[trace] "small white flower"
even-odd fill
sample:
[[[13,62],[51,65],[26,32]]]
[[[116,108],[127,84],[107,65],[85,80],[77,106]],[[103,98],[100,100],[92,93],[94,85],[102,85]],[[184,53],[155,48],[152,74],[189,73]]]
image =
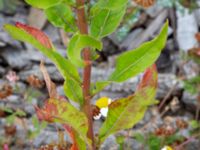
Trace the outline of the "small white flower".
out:
[[[113,100],[107,97],[102,97],[97,100],[95,105],[100,109],[100,114],[96,116],[92,117],[96,120],[97,120],[101,118],[101,116],[106,117],[107,117],[109,103],[110,104],[112,101]]]
[[[102,108],[100,109],[100,113],[101,113],[103,117],[107,117],[108,109],[108,107],[104,107],[106,108]]]
[[[165,146],[160,150],[174,150],[169,146]]]
[[[93,116],[94,120],[99,120],[101,118],[102,114],[100,112],[99,115],[95,116]]]

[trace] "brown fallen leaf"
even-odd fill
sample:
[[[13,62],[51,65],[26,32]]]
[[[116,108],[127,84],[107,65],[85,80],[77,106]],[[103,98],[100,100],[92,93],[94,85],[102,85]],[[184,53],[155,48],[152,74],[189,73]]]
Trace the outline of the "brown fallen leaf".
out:
[[[177,118],[176,123],[177,128],[182,129],[186,129],[188,127],[188,123],[184,120],[182,119],[178,119]]]
[[[26,80],[30,86],[31,85],[33,87],[38,88],[42,88],[44,86],[44,82],[41,80],[35,75],[32,75],[28,76]]]
[[[12,95],[13,91],[12,87],[10,85],[6,84],[2,85],[4,86],[0,86],[0,100],[7,98],[8,96]]]
[[[15,135],[17,130],[15,125],[11,125],[9,126],[4,126],[4,130],[6,135],[8,136],[12,136]]]
[[[200,48],[192,48],[188,50],[189,57],[190,56],[194,56],[199,58],[200,56]]]
[[[155,2],[155,0],[132,0],[135,2],[139,5],[143,6],[141,7],[147,7],[145,8],[152,6]]]
[[[200,33],[196,33],[195,36],[196,39],[199,43],[200,41]]]
[[[0,109],[0,118],[2,118],[6,117],[6,114],[4,110]]]

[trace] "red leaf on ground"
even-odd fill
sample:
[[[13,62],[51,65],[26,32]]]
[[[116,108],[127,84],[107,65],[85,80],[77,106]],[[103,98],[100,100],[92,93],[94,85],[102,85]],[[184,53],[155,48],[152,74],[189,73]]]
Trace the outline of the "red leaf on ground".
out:
[[[54,48],[52,46],[52,44],[50,40],[47,35],[38,29],[31,27],[25,24],[23,24],[19,22],[18,22],[15,24],[18,28],[22,29],[30,34],[36,39],[44,46],[49,49],[50,49]]]

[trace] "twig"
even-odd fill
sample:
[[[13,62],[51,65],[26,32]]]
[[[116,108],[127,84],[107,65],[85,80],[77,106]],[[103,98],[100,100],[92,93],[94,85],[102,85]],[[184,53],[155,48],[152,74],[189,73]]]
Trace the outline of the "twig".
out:
[[[189,138],[185,141],[179,145],[177,146],[176,146],[175,150],[182,150],[182,147],[187,144],[193,141],[193,140],[197,140],[195,138],[199,137],[200,135],[200,133],[197,134]]]
[[[196,111],[195,118],[198,122],[200,110],[200,94],[198,92],[197,101],[197,106]]]
[[[177,87],[178,83],[177,81],[169,91],[161,102],[158,108],[159,111],[161,111],[161,110],[168,99],[171,95],[175,88]]]
[[[195,117],[195,121],[196,119],[198,121],[200,110],[200,105],[198,103],[197,105]]]

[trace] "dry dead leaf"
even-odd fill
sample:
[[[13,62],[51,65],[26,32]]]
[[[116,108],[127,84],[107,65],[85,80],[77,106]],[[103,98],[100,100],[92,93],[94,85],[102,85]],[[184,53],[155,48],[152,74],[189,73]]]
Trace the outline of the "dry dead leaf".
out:
[[[26,80],[30,86],[31,85],[33,87],[38,88],[42,88],[44,86],[44,82],[38,78],[38,77],[34,75],[29,75],[31,76],[28,76]]]
[[[6,84],[5,84],[1,86],[0,87],[0,100],[3,99],[7,98],[8,96],[12,95],[13,91],[12,87],[10,85]]]
[[[155,2],[155,0],[135,0],[133,1],[137,3],[137,4],[142,6],[143,7],[148,7],[152,6]]]
[[[54,98],[59,99],[59,95],[58,95],[55,83],[52,82],[48,73],[44,65],[44,63],[45,62],[41,61],[40,68],[42,73],[44,77],[45,82],[49,93],[49,97],[52,98]]]

